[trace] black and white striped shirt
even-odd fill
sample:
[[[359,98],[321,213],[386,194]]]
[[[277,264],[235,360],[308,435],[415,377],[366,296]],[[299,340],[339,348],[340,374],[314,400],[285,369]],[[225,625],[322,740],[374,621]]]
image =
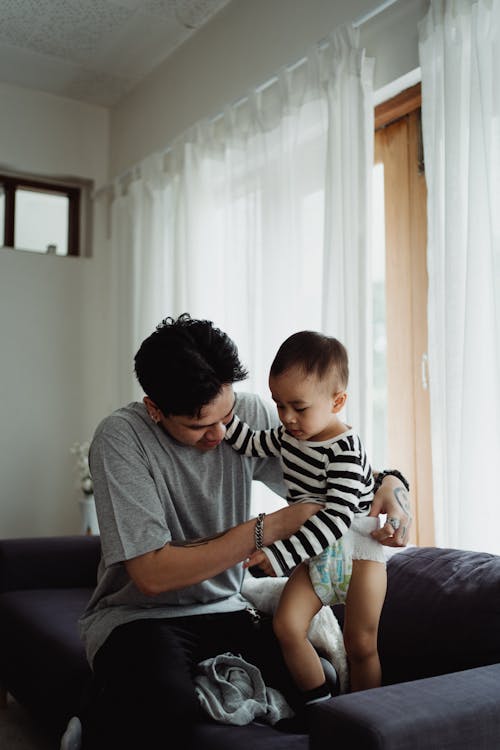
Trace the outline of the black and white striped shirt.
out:
[[[364,448],[358,435],[351,429],[332,439],[320,442],[301,441],[288,434],[282,424],[274,429],[254,431],[235,415],[226,428],[226,439],[233,448],[243,455],[257,457],[279,456],[288,493],[287,502],[314,501],[325,506],[288,539],[279,541],[266,547],[265,551],[277,575],[285,575],[300,562],[315,556],[342,537],[349,528],[355,515],[368,515],[373,498],[374,479]]]

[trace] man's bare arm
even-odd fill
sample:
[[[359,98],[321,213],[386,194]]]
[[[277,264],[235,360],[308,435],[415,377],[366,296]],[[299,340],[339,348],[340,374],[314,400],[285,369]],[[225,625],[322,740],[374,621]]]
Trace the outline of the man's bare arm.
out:
[[[411,503],[409,493],[398,477],[386,475],[374,497],[370,514],[372,516],[377,516],[382,513],[387,515],[387,519],[392,518],[399,520],[399,526],[396,530],[387,520],[381,528],[372,533],[373,537],[386,546],[397,547],[403,547],[407,545],[409,540],[409,533],[412,522]]]
[[[196,547],[205,545],[212,540],[217,539],[226,534],[228,532],[224,531],[217,534],[212,535],[204,537],[200,537],[191,539],[179,540],[172,540],[169,544],[176,547]]]
[[[255,550],[254,530],[255,526],[255,518],[214,536],[191,540],[178,541],[166,544],[163,548],[145,554],[125,562],[126,569],[133,581],[142,592],[152,596],[165,591],[178,590],[211,578],[249,557]],[[266,515],[264,526],[264,544],[268,545],[280,539],[289,537],[297,531],[309,517],[320,510],[320,505],[309,503],[298,503]]]

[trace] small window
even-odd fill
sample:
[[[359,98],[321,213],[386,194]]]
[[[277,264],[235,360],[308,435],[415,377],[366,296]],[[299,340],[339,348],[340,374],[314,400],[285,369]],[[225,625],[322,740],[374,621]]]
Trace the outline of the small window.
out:
[[[26,251],[67,256],[85,254],[82,250],[86,234],[82,220],[84,201],[81,197],[89,195],[88,186],[81,184],[64,184],[57,181],[42,181],[15,175],[0,175],[0,231],[4,246]]]

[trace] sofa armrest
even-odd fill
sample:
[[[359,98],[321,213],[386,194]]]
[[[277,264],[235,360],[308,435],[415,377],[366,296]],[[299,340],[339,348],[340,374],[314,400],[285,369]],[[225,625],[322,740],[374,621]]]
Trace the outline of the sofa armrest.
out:
[[[316,705],[310,731],[310,750],[332,750],[339,747],[361,747],[365,750],[416,750],[424,747],[428,750],[468,750],[472,747],[485,750],[500,746],[500,664],[487,666],[340,696]]]
[[[93,587],[96,583],[97,569],[100,557],[100,538],[96,536],[85,536],[36,537],[0,540],[0,592],[31,589]]]

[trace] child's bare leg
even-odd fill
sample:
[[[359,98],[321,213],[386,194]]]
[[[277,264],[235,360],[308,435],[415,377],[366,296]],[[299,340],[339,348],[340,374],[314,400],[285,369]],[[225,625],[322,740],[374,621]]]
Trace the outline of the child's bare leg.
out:
[[[302,563],[292,573],[283,590],[273,621],[274,631],[280,643],[285,661],[297,687],[304,693],[325,683],[325,675],[319,657],[307,637],[309,627],[313,618],[322,607],[322,603],[316,594],[310,580],[307,565]]]
[[[353,560],[353,569],[346,600],[344,631],[344,640],[350,671],[350,686],[352,692],[379,686],[381,682],[381,669],[377,646],[378,626],[386,592],[386,569],[384,563],[365,560]]]

